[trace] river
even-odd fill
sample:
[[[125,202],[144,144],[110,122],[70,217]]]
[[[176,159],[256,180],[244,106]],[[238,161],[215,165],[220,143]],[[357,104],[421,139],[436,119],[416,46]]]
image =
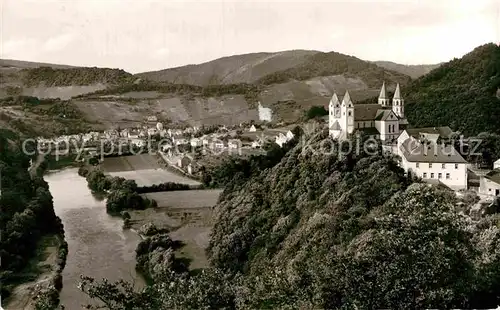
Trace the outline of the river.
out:
[[[93,196],[87,186],[86,180],[77,174],[77,169],[66,169],[58,171],[48,172],[44,177],[49,186],[53,199],[55,212],[61,219],[64,225],[65,238],[68,243],[69,251],[65,268],[63,272],[63,287],[60,295],[61,303],[67,309],[82,309],[82,304],[88,304],[91,300],[77,288],[78,283],[81,274],[93,277],[99,280],[105,278],[113,281],[121,279],[134,283],[137,288],[144,287],[144,281],[135,271],[135,249],[140,240],[139,236],[131,231],[122,229],[123,221],[120,217],[112,217],[106,213],[105,201],[101,201]]]

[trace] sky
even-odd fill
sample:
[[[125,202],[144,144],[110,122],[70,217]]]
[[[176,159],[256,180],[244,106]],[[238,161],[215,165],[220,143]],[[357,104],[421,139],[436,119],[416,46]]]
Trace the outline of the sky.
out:
[[[135,73],[204,62],[225,56],[256,52],[273,52],[294,49],[304,49],[339,52],[367,60],[386,60],[404,64],[428,64],[448,61],[462,56],[480,45],[491,42],[500,43],[500,0],[466,0],[330,1],[312,2],[280,1],[179,1],[155,0],[0,0],[0,58],[85,66],[119,68]]]

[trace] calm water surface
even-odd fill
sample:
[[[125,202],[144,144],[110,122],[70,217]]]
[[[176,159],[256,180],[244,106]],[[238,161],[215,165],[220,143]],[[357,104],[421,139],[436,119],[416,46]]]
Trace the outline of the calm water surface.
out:
[[[112,281],[122,279],[135,283],[136,288],[144,287],[144,281],[135,271],[135,249],[141,238],[131,231],[122,229],[123,221],[120,217],[112,217],[106,213],[105,201],[101,201],[92,195],[87,186],[86,180],[77,174],[77,169],[66,169],[49,173],[43,178],[48,182],[53,199],[56,214],[60,217],[64,225],[65,237],[69,247],[69,252],[65,268],[63,272],[63,288],[60,295],[61,303],[68,309],[82,309],[82,304],[90,303],[90,299],[77,288],[78,281],[81,274],[99,279],[106,278]]]

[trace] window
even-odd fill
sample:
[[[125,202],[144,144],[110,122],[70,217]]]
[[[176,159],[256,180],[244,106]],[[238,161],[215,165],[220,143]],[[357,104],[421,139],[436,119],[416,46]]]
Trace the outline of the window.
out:
[[[434,173],[431,173],[431,177],[433,180],[434,176]]]
[[[441,179],[442,177],[442,173],[438,173],[438,179]]]
[[[427,178],[427,173],[423,173],[423,178]]]
[[[458,164],[455,164],[455,169],[458,169]]]
[[[429,168],[432,168],[432,163],[429,163]]]
[[[416,168],[419,168],[419,163],[416,163]]]
[[[446,168],[446,164],[442,164],[442,169],[445,169]]]
[[[349,111],[348,114],[348,116],[352,116],[352,111]]]
[[[450,173],[446,173],[446,179],[450,179]]]

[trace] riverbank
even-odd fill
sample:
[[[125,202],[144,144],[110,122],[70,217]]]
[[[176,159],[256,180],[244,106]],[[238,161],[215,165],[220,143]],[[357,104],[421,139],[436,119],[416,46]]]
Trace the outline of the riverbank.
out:
[[[49,235],[43,237],[40,241],[37,247],[37,254],[33,257],[28,265],[19,276],[22,283],[14,287],[8,299],[3,301],[4,308],[13,310],[22,309],[29,310],[36,309],[36,305],[40,304],[48,305],[50,309],[56,309],[59,303],[59,292],[62,286],[62,278],[61,274],[65,266],[67,250],[67,245],[62,235]]]
[[[62,273],[65,266],[68,252],[68,246],[64,237],[64,230],[61,225],[61,229],[58,233],[43,236],[40,240],[37,245],[36,255],[30,261],[27,267],[23,270],[19,276],[19,284],[14,287],[9,297],[4,302],[8,309],[34,309],[42,305],[47,309],[56,309],[59,304],[59,293],[62,287]],[[42,178],[48,167],[46,154],[38,154],[29,169],[31,178]]]

